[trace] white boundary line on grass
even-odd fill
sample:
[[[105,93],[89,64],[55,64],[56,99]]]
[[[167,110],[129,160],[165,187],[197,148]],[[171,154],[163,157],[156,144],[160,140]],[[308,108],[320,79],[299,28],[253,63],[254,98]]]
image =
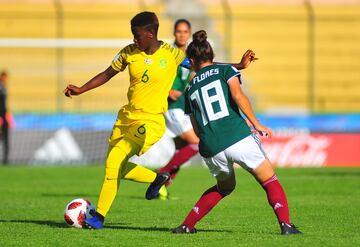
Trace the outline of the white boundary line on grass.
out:
[[[5,48],[57,48],[61,47],[66,48],[116,48],[123,47],[131,43],[133,43],[133,39],[61,39],[39,38],[0,38],[0,47]]]
[[[67,38],[63,39],[39,38],[0,38],[0,48],[61,48],[59,47],[66,48],[115,48],[124,47],[129,44],[133,43],[133,39],[75,39]],[[172,41],[168,39],[162,39],[166,42],[171,44]]]

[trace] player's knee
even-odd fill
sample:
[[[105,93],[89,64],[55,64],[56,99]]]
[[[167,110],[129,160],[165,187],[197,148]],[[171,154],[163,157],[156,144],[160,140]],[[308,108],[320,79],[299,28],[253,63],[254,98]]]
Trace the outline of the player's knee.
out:
[[[221,188],[218,184],[217,188],[218,192],[224,196],[224,197],[229,195],[234,191],[235,187],[236,186],[232,186],[225,188]]]
[[[190,130],[189,130],[185,132],[180,135],[181,139],[185,140],[187,143],[192,144],[196,144],[196,146],[199,142],[199,139],[197,135],[195,133],[193,129],[192,129]]]
[[[105,182],[117,182],[119,176],[120,170],[118,169],[108,168],[108,166],[105,170]]]
[[[120,170],[120,167],[121,169],[123,163],[127,161],[128,157],[127,152],[121,148],[117,147],[112,147],[109,152],[106,160],[105,167],[107,168]]]
[[[232,180],[229,180],[224,183],[219,183],[217,184],[217,188],[220,194],[222,194],[224,196],[230,195],[235,189],[236,185],[236,181],[231,179]]]

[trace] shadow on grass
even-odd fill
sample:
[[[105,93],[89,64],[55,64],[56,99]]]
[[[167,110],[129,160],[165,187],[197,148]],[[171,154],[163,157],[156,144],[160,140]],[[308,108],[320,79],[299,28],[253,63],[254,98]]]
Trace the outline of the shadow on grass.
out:
[[[54,228],[69,228],[69,227],[66,223],[53,221],[45,220],[0,220],[0,223],[21,223],[32,224],[45,225]]]
[[[113,224],[115,225],[105,225],[104,228],[113,229],[133,230],[146,231],[152,231],[165,232],[169,232],[169,234],[171,230],[170,228],[158,227],[144,227],[126,226],[121,226],[117,225]],[[232,233],[232,231],[226,230],[207,230],[199,229],[196,231],[201,232],[211,232],[228,233]]]
[[[130,230],[147,231],[154,231],[165,232],[169,232],[170,230],[169,228],[157,227],[138,227],[134,226],[118,225],[113,224],[109,225],[105,225],[104,228],[107,229],[115,229]]]
[[[104,226],[105,229],[113,229],[126,230],[147,231],[168,232],[170,233],[171,228],[159,227],[145,227],[129,226],[125,224],[127,223],[109,223]],[[46,226],[53,228],[69,228],[69,227],[66,223],[54,221],[44,220],[0,220],[0,223],[17,223],[34,224]],[[198,232],[211,232],[228,233],[232,233],[232,231],[226,230],[206,230],[198,229]]]
[[[225,233],[233,233],[233,231],[227,230],[218,230],[214,229],[214,230],[209,229],[207,230],[201,229],[197,229],[197,232],[210,232]]]

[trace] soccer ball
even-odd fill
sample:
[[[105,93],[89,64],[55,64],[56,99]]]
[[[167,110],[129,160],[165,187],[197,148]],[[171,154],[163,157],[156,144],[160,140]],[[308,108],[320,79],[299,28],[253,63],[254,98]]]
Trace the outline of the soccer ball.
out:
[[[85,199],[79,198],[77,198],[68,203],[65,209],[64,216],[66,223],[70,226],[77,228],[81,228],[83,227],[83,223],[86,218],[90,218],[95,211],[95,208],[93,204],[89,201]]]

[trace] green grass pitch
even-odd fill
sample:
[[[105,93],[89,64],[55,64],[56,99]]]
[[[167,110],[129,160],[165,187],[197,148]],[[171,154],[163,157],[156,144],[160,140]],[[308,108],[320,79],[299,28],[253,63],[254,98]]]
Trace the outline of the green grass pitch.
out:
[[[96,203],[103,176],[103,168],[98,165],[88,167],[59,167],[47,168],[25,167],[0,167],[0,246],[360,246],[360,168],[347,168],[278,169],[277,173],[288,195],[292,220],[305,234],[294,236],[279,236],[279,229],[271,208],[267,204],[265,193],[252,177],[243,170],[237,168],[237,187],[233,194],[225,199],[197,225],[199,232],[194,235],[171,235],[169,229],[180,224],[204,190],[216,183],[206,168],[185,168],[180,172],[176,181],[169,189],[173,199],[168,201],[145,201],[144,196],[147,185],[126,181],[122,181],[119,193],[108,216],[105,229],[101,231],[84,230],[67,227],[63,219],[63,211],[67,202],[78,197],[84,197]]]

